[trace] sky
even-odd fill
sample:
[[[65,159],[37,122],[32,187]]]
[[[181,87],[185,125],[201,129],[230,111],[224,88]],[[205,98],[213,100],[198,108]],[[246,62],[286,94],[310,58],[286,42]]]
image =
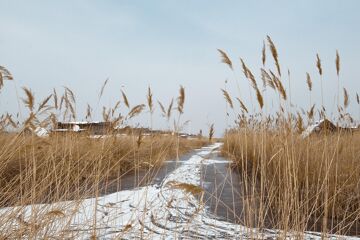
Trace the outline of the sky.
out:
[[[180,84],[186,91],[185,113],[181,118],[183,122],[190,120],[184,131],[197,132],[201,129],[206,132],[210,124],[214,123],[217,135],[221,135],[226,127],[232,126],[234,117],[239,110],[239,104],[227,116],[225,102],[220,89],[226,87],[232,97],[239,97],[253,110],[258,112],[253,91],[249,94],[249,85],[241,70],[239,58],[243,58],[260,83],[261,51],[264,39],[270,35],[277,47],[283,73],[290,71],[290,89],[287,75],[283,74],[283,82],[291,96],[291,102],[299,108],[309,109],[309,94],[306,83],[306,71],[313,77],[312,103],[321,104],[320,78],[316,68],[316,53],[320,55],[324,72],[323,80],[324,104],[330,112],[334,109],[337,90],[337,80],[335,66],[335,52],[339,51],[341,58],[340,85],[347,88],[350,95],[350,112],[359,116],[359,108],[356,104],[355,95],[360,89],[360,48],[359,13],[360,2],[355,0],[341,1],[332,0],[320,1],[305,0],[299,1],[210,1],[206,0],[190,1],[144,1],[93,1],[89,0],[57,1],[39,1],[0,0],[0,65],[8,67],[16,81],[7,83],[0,93],[0,111],[19,112],[19,97],[23,97],[22,86],[31,88],[38,102],[51,93],[54,87],[60,93],[64,85],[73,90],[76,96],[78,120],[84,120],[87,103],[93,107],[95,120],[101,120],[102,106],[113,106],[121,97],[121,90],[125,91],[132,106],[146,102],[147,87],[151,87],[155,100],[168,105],[171,99],[177,97]],[[234,73],[222,63],[217,48],[226,51],[234,63]],[[157,109],[153,117],[153,128],[166,128],[168,124]],[[277,104],[277,97],[269,90],[266,95],[267,111],[274,109]],[[149,112],[132,120],[132,124],[150,125]],[[274,69],[274,63],[268,50],[266,68]],[[102,98],[98,99],[101,87],[105,79],[109,79]],[[122,104],[122,108],[125,114],[127,109]]]

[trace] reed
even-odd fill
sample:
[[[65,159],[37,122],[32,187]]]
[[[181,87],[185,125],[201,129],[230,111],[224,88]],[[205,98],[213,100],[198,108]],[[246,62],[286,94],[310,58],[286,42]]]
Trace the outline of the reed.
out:
[[[341,107],[342,122],[336,123],[337,131],[332,132],[326,131],[322,134],[314,135],[303,139],[302,134],[309,124],[313,123],[317,111],[321,120],[326,117],[323,102],[323,92],[322,83],[323,71],[319,54],[316,55],[316,66],[321,79],[321,106],[317,109],[311,98],[313,84],[310,74],[306,72],[306,82],[309,93],[309,111],[290,108],[286,113],[282,105],[282,101],[287,101],[288,94],[281,80],[281,71],[277,50],[269,35],[267,40],[275,65],[275,71],[261,68],[261,77],[264,86],[268,86],[279,94],[279,109],[276,113],[266,116],[261,112],[249,112],[245,104],[237,97],[240,104],[240,112],[232,128],[226,130],[222,153],[233,160],[234,167],[241,173],[243,189],[239,189],[244,197],[243,201],[248,207],[244,208],[244,224],[248,226],[255,226],[259,228],[268,227],[282,229],[285,233],[295,231],[300,233],[310,230],[322,232],[322,236],[326,238],[328,233],[359,235],[358,228],[360,221],[360,208],[358,194],[354,194],[357,190],[360,174],[359,157],[360,149],[356,143],[360,137],[360,131],[341,128],[352,124],[352,118],[346,111],[350,103],[350,97],[347,90],[343,87],[343,107]],[[241,68],[256,93],[259,92],[255,78],[241,58]],[[337,51],[335,63],[336,72],[339,81],[340,65],[340,58]],[[229,104],[231,97],[222,90],[225,99]],[[264,103],[262,99],[258,97],[260,111]],[[265,65],[263,52],[261,64]],[[357,94],[356,99],[358,105],[360,101]]]

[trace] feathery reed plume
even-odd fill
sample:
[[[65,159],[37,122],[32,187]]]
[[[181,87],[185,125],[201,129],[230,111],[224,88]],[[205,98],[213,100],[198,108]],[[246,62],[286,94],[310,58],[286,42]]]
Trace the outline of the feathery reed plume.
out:
[[[87,106],[86,117],[84,118],[89,119],[91,119],[91,117],[92,113],[91,115],[92,109],[91,107],[88,103]]]
[[[17,125],[13,119],[12,120],[12,115],[9,115],[7,112],[5,119],[8,123],[9,124],[14,128],[17,128],[18,127],[18,123]]]
[[[340,68],[340,57],[337,49],[336,51],[336,58],[335,62],[336,68],[337,76],[339,76]]]
[[[107,85],[109,78],[107,78],[104,82],[102,86],[101,90],[99,94],[99,100],[100,100],[102,96],[106,85]]]
[[[31,90],[25,87],[21,88],[23,89],[26,95],[26,96],[25,100],[24,98],[22,99],[24,103],[31,112],[33,111],[34,105],[34,95],[31,91]]]
[[[69,107],[70,111],[72,115],[72,117],[75,121],[76,117],[76,114],[75,109],[71,103],[70,102]]]
[[[167,115],[167,119],[170,120],[172,110],[174,101],[174,99],[172,99],[168,107],[166,117]]]
[[[309,90],[309,103],[310,105],[308,106],[311,106],[311,96],[312,86],[312,82],[310,74],[307,72],[306,75],[307,80],[306,78],[308,88]]]
[[[4,80],[13,80],[13,77],[10,71],[6,68],[2,66],[0,66],[0,74]]]
[[[42,101],[39,105],[38,110],[37,108],[37,113],[41,113],[39,112],[43,110],[43,112],[51,109],[51,106],[47,105],[47,104],[53,95],[54,94],[50,94],[49,96]]]
[[[64,104],[65,98],[63,94],[60,99],[59,108],[60,112],[61,111]]]
[[[321,60],[318,53],[317,55],[316,53],[317,62],[316,60],[316,65],[318,69],[319,74],[322,75],[323,71],[322,70]]]
[[[73,103],[77,102],[75,100],[75,95],[72,90],[67,87],[63,87],[65,88],[65,94],[68,98],[68,99],[72,101],[72,103]]]
[[[53,91],[54,105],[55,109],[58,109],[59,105],[58,107],[58,98],[57,93],[55,88],[54,87]]]
[[[185,99],[185,90],[183,86],[180,86],[179,93],[179,97],[177,99],[178,106],[177,107],[179,113],[182,114],[183,112],[184,105]]]
[[[111,114],[113,117],[115,113],[118,108],[120,107],[121,102],[119,99],[119,102],[118,100],[112,109],[111,111],[112,113]]]
[[[130,119],[136,116],[142,112],[145,107],[145,105],[143,104],[139,104],[141,105],[138,105],[132,108],[130,112],[129,111],[128,115]]]
[[[303,120],[299,112],[297,112],[296,125],[298,133],[302,133],[304,130]]]
[[[221,62],[222,62],[229,66],[229,67],[232,71],[233,69],[232,63],[230,59],[227,55],[223,50],[217,49],[220,54],[222,59]]]
[[[312,91],[312,81],[309,73],[307,71],[306,75],[307,79],[307,84],[309,91]]]
[[[262,62],[263,66],[265,66],[266,58],[266,48],[265,41],[263,41],[262,56]]]
[[[109,122],[110,118],[110,115],[111,109],[107,109],[106,107],[103,107],[103,111],[102,113],[103,119],[105,122]]]
[[[166,112],[165,108],[162,103],[158,100],[158,103],[160,107],[161,113],[162,111],[162,116],[166,116]]]
[[[124,91],[121,90],[122,95],[123,99],[124,102],[127,108],[130,108],[130,105],[126,95],[124,92]]]
[[[337,76],[337,92],[338,90],[337,97],[337,105],[339,108],[339,103],[340,87],[340,80],[339,76],[340,68],[340,57],[337,49],[336,52],[336,57],[335,61]]]
[[[344,87],[343,89],[344,95],[344,108],[347,108],[349,104],[349,96],[347,91]]]
[[[269,86],[273,89],[275,90],[275,88],[276,88],[272,79],[268,73],[265,69],[261,68],[261,77],[263,81],[264,86]]]
[[[285,100],[287,99],[287,96],[285,88],[284,88],[282,83],[276,76],[275,81],[276,85],[279,92],[282,98]]]
[[[314,104],[307,113],[308,117],[308,119],[313,119],[314,115],[315,104]]]
[[[263,98],[258,88],[256,88],[256,92],[257,100],[261,109],[263,108],[264,103]]]
[[[4,84],[4,80],[13,80],[12,74],[4,67],[2,66],[0,66],[0,89],[2,88]]]
[[[0,74],[0,90],[2,88],[4,84],[3,81],[3,77],[1,71]]]
[[[150,86],[148,88],[147,101],[148,107],[150,111],[150,113],[153,113],[153,94],[152,94]]]
[[[254,76],[250,70],[246,65],[242,58],[240,58],[240,62],[241,60],[243,70],[245,77],[249,79],[253,88],[255,89],[257,88],[257,84]]]
[[[211,124],[209,130],[209,141],[211,141],[214,135],[215,130],[214,129],[214,124]]]
[[[275,45],[270,37],[271,36],[267,36],[268,43],[270,48],[270,50],[272,54],[279,76],[281,76],[281,72],[279,63],[278,59],[278,55],[277,50]]]
[[[247,114],[248,112],[248,110],[244,103],[242,102],[240,98],[236,98],[238,101],[240,105],[240,106],[244,112],[245,111]]]
[[[232,108],[233,110],[233,103],[229,94],[226,90],[222,89],[221,89],[223,93],[224,97],[229,105],[231,109]]]

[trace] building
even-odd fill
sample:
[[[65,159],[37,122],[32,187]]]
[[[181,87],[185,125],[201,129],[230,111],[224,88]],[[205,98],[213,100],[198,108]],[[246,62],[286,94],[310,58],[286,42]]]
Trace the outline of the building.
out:
[[[113,128],[111,122],[79,122],[73,121],[75,122],[57,122],[56,126],[53,132],[86,132],[92,135],[104,135],[108,133],[113,130]]]

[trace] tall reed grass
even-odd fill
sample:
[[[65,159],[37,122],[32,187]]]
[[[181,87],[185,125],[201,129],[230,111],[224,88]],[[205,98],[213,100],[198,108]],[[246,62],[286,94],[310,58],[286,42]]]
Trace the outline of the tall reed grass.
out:
[[[358,228],[360,224],[360,197],[359,193],[360,175],[360,147],[358,143],[360,139],[360,132],[355,129],[346,129],[342,127],[354,126],[354,120],[346,110],[349,105],[349,94],[344,87],[343,106],[338,106],[337,118],[332,119],[337,127],[335,131],[324,131],[319,134],[313,134],[305,138],[301,135],[307,125],[314,123],[315,113],[319,112],[319,119],[325,119],[331,115],[324,107],[323,96],[323,69],[319,55],[316,55],[316,64],[321,80],[321,101],[320,108],[316,109],[311,97],[313,82],[309,73],[306,73],[306,82],[309,92],[309,110],[290,108],[291,103],[287,97],[289,90],[284,87],[281,72],[281,67],[276,47],[272,40],[268,35],[267,42],[276,70],[261,68],[261,77],[265,87],[270,87],[260,91],[254,75],[241,59],[242,68],[245,78],[249,80],[249,84],[255,91],[259,105],[259,112],[249,112],[245,103],[238,97],[240,109],[233,105],[232,98],[228,92],[222,89],[225,99],[237,117],[232,129],[228,129],[224,137],[223,154],[231,158],[236,169],[241,172],[244,188],[239,190],[244,194],[244,210],[247,214],[243,224],[259,227],[268,227],[282,229],[285,233],[292,231],[303,232],[307,230],[321,231],[324,238],[329,233],[360,235]],[[266,114],[262,110],[263,106],[269,104],[263,100],[262,96],[269,89],[273,89],[279,97],[279,103],[278,112]],[[335,62],[336,72],[340,85],[340,57],[337,50]],[[221,51],[222,61],[230,67],[234,68],[225,52]],[[266,59],[266,50],[263,46],[262,55],[262,62],[264,67]]]

